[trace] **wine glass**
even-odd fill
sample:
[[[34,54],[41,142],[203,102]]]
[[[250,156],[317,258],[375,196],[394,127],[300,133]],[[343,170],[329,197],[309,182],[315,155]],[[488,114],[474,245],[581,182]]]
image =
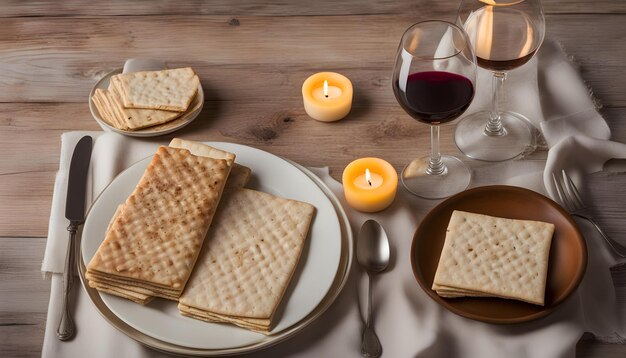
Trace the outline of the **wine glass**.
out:
[[[461,115],[469,106],[474,96],[474,86],[476,75],[476,59],[467,35],[462,28],[451,23],[443,21],[432,20],[417,23],[408,28],[403,35],[396,55],[392,78],[392,85],[395,96],[401,107],[414,119],[431,125],[431,156],[415,159],[404,168],[401,177],[402,182],[408,191],[418,196],[430,199],[444,198],[464,190],[469,185],[471,173],[462,161],[452,156],[441,156],[439,149],[439,125],[452,121]]]
[[[463,118],[458,124],[455,130],[455,144],[467,156],[474,159],[496,162],[514,158],[535,146],[532,127],[529,120],[521,114],[510,111],[502,111],[499,107],[499,101],[502,95],[504,82],[507,76],[506,71],[522,66],[532,58],[542,43],[545,32],[545,21],[540,0],[497,0],[462,0],[459,10],[457,24],[464,27],[474,48],[479,66],[492,72],[492,99],[491,110],[474,113]]]

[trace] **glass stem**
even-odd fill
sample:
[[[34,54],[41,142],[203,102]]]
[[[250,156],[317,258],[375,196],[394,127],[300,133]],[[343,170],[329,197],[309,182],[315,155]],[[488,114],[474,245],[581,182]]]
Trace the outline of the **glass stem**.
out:
[[[490,136],[501,136],[506,135],[506,131],[502,125],[499,106],[499,101],[502,95],[503,91],[504,82],[506,78],[506,72],[493,72],[492,83],[492,106],[489,119],[487,124],[484,130],[484,134]]]
[[[445,174],[446,168],[442,160],[439,147],[440,140],[440,130],[439,125],[431,125],[431,155],[426,173],[429,175],[440,175]]]

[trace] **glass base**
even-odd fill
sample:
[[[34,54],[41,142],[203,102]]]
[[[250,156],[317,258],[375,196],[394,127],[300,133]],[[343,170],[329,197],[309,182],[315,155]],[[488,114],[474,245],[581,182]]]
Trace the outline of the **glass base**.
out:
[[[501,119],[502,125],[505,131],[504,135],[487,135],[484,130],[489,118],[490,114],[487,110],[469,115],[464,118],[456,125],[454,138],[456,145],[463,154],[470,158],[480,160],[494,162],[509,160],[519,156],[523,153],[529,152],[535,149],[535,142],[528,119],[517,113],[505,111],[501,113]]]
[[[419,158],[409,163],[404,169],[401,176],[401,180],[405,188],[413,194],[426,199],[438,199],[445,198],[465,190],[469,185],[471,177],[471,173],[469,169],[462,161],[455,157],[444,155],[442,160],[446,168],[443,174],[439,175],[428,174],[427,170],[430,157]]]

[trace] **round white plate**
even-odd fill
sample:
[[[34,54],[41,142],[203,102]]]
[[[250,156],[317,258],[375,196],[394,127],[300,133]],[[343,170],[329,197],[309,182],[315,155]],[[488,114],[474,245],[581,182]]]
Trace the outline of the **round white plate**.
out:
[[[198,88],[198,92],[192,101],[187,111],[179,117],[169,122],[151,127],[146,128],[133,131],[122,130],[108,124],[102,117],[91,99],[96,89],[108,89],[111,76],[122,73],[121,67],[108,73],[95,84],[90,93],[88,102],[91,114],[104,131],[113,131],[124,135],[136,137],[152,137],[171,133],[186,126],[194,120],[200,113],[204,104],[204,94],[201,84]]]
[[[208,323],[179,315],[176,302],[158,298],[143,307],[125,299],[102,293],[100,297],[109,310],[126,324],[149,337],[177,346],[205,350],[226,350],[238,347],[270,345],[273,336],[281,337],[313,312],[323,299],[335,281],[342,254],[342,230],[335,207],[325,192],[310,177],[290,163],[269,153],[253,148],[237,144],[218,142],[208,142],[212,146],[235,153],[237,162],[252,169],[252,177],[247,187],[287,198],[308,202],[316,207],[316,212],[302,257],[281,305],[284,309],[270,337],[227,324]],[[102,192],[89,211],[82,234],[81,254],[84,266],[88,263],[104,238],[107,226],[117,206],[125,201],[133,190],[151,159],[146,158],[124,171]]]

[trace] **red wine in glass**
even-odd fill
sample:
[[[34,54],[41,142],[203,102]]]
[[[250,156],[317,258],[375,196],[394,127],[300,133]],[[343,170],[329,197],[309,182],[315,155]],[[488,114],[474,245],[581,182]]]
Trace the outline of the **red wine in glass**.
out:
[[[468,78],[458,74],[442,71],[427,71],[410,74],[407,78],[406,86],[401,86],[398,80],[394,84],[394,92],[399,103],[410,116],[419,121],[432,125],[436,125],[452,121],[464,113],[471,103],[474,96],[474,86]]]
[[[396,52],[391,84],[396,99],[405,112],[413,118],[430,126],[430,155],[416,158],[410,161],[402,171],[401,180],[404,187],[412,194],[429,199],[441,199],[465,190],[470,183],[471,173],[468,167],[456,157],[448,155],[442,155],[440,151],[440,124],[449,122],[456,119],[469,107],[474,95],[474,87],[476,76],[476,57],[467,34],[461,27],[445,21],[429,20],[414,24],[405,31]]]

